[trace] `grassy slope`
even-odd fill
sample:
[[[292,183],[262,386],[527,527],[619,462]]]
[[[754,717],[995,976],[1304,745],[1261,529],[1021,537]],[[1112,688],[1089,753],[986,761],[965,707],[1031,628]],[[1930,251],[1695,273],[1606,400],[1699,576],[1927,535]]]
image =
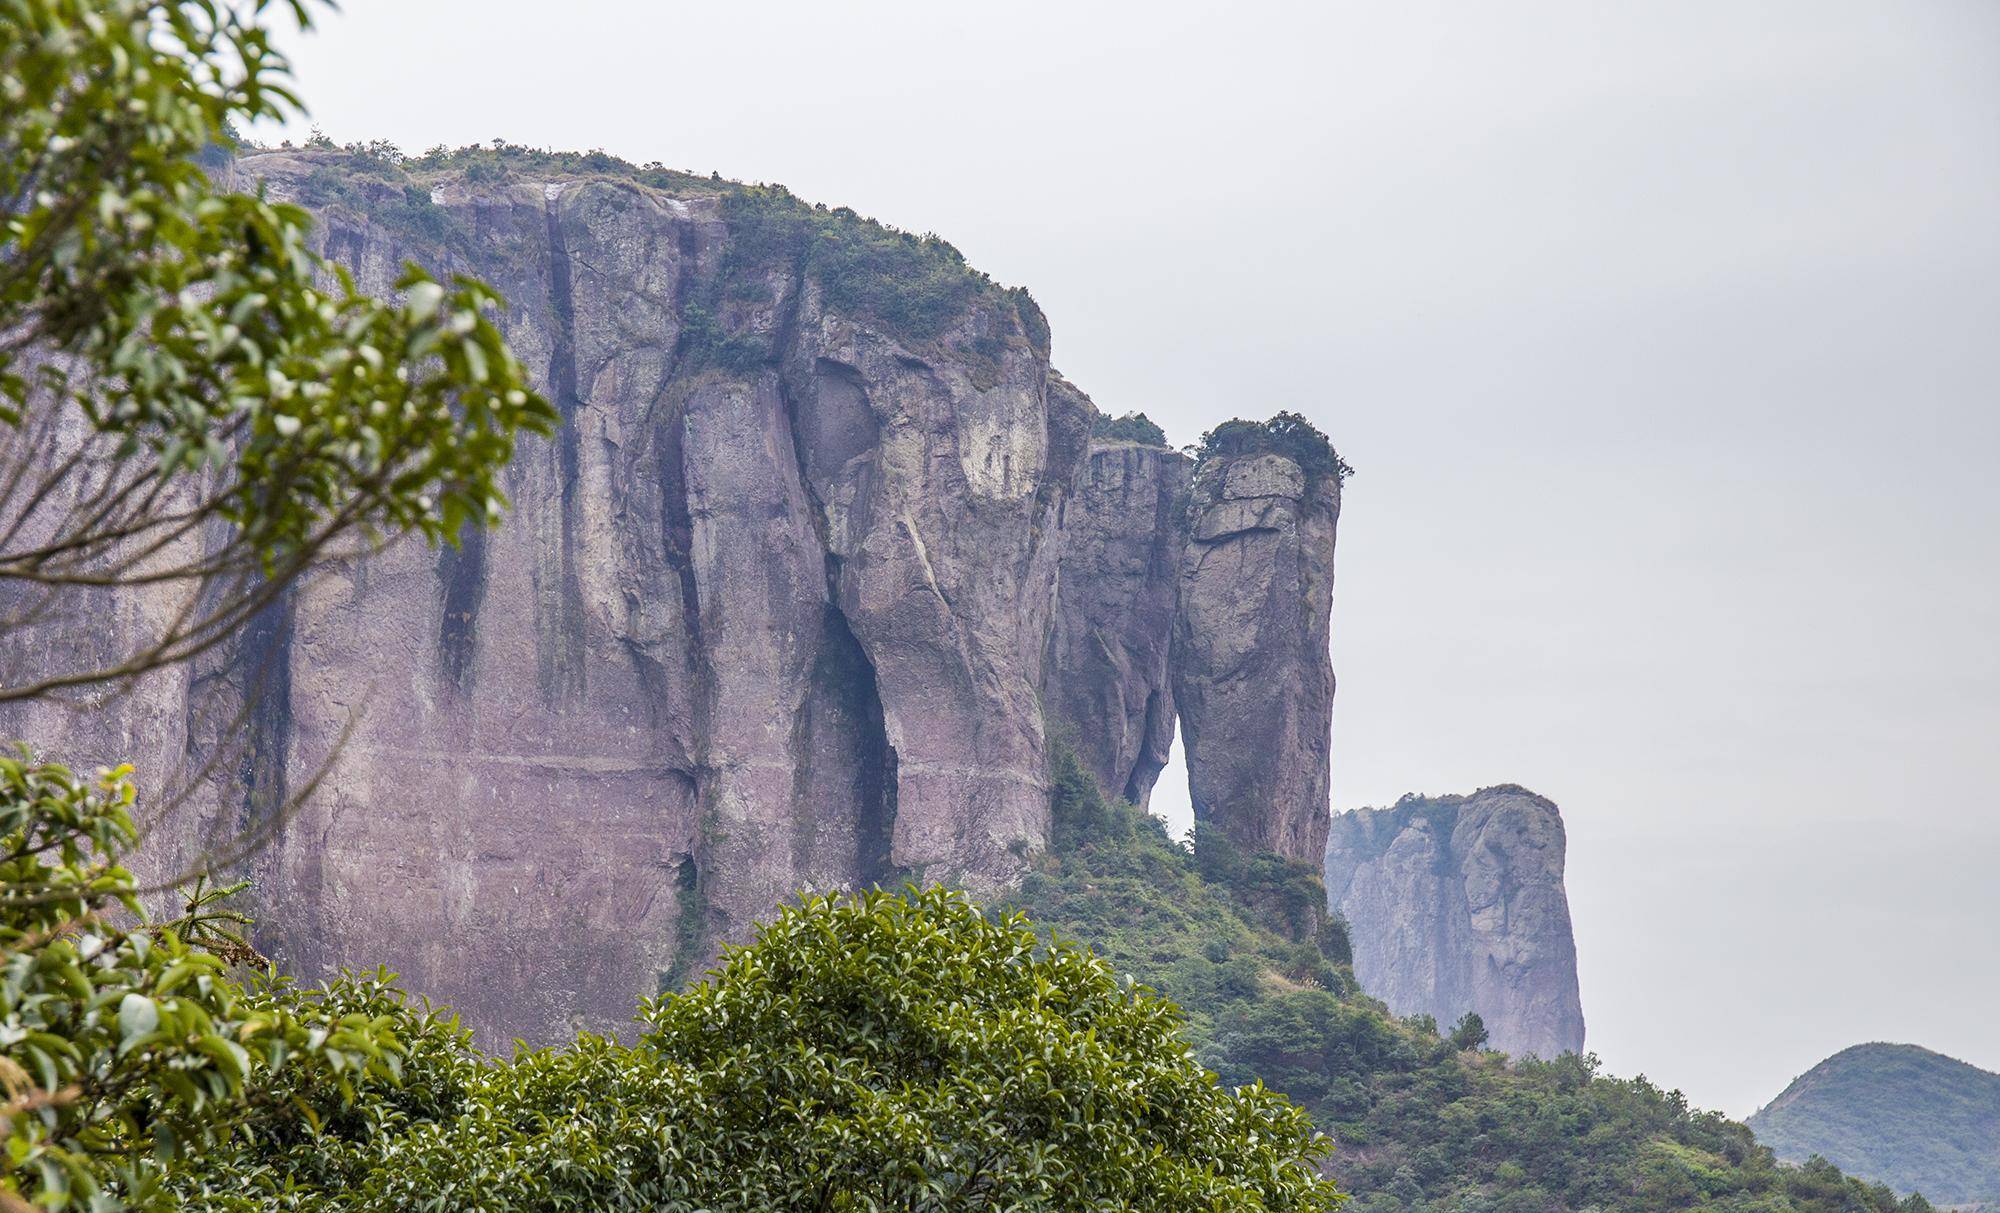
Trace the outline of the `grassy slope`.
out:
[[[1943,1203],[2000,1202],[2000,1076],[1915,1046],[1877,1043],[1855,1046],[1832,1056],[1792,1083],[1775,1101],[1749,1119],[1759,1136],[1782,1157],[1801,1158],[1817,1153],[1849,1170],[1906,1191],[1919,1189]]]
[[[1195,855],[1168,840],[1156,820],[1126,805],[1106,803],[1072,758],[1058,758],[1053,846],[1024,885],[1018,904],[1044,926],[1094,946],[1105,958],[1178,1001],[1205,1062],[1233,1083],[1259,1078],[1305,1104],[1342,1145],[1335,1167],[1357,1213],[1559,1213],[1589,1209],[1762,1211],[1766,1213],[1910,1213],[1930,1206],[1856,1181],[1821,1162],[1799,1169],[1778,1164],[1744,1126],[1689,1108],[1678,1092],[1599,1075],[1592,1057],[1514,1064],[1498,1053],[1456,1049],[1427,1018],[1398,1019],[1354,986],[1341,928],[1300,897],[1323,898],[1315,872],[1268,857]]]

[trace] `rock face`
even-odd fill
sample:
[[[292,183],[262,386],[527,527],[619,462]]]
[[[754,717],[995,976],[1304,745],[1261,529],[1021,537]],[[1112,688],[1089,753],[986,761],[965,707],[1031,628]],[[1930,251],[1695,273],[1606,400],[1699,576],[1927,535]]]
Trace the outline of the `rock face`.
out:
[[[1200,753],[1199,799],[1236,834],[1300,857],[1324,829],[1329,695],[1325,619],[1337,490],[1312,492],[1285,459],[1215,459],[1189,495],[1190,459],[1160,447],[1090,440],[1096,409],[1049,368],[1046,323],[1025,293],[998,289],[946,250],[772,193],[693,178],[643,184],[611,175],[372,177],[335,157],[273,152],[242,160],[239,172],[318,209],[325,250],[373,293],[388,293],[406,260],[486,279],[510,302],[503,326],[566,420],[556,440],[523,446],[506,475],[513,511],[503,526],[445,551],[407,543],[320,570],[223,649],[145,683],[110,714],[32,704],[0,716],[0,730],[80,765],[131,758],[195,787],[169,831],[182,860],[211,839],[270,828],[274,839],[248,861],[263,947],[302,978],[352,964],[389,964],[414,988],[454,1004],[489,1042],[625,1023],[635,997],[699,971],[715,948],[797,890],[911,879],[1003,890],[1047,835],[1050,725],[1065,727],[1107,790],[1143,801],[1166,758],[1178,711]],[[1255,600],[1238,612],[1226,603],[1228,576],[1244,576]],[[1254,822],[1260,794],[1283,820]]]
[[[1185,544],[1190,460],[1172,449],[1115,441],[1094,443],[1064,517],[1058,605],[1051,635],[1050,708],[1071,725],[1078,756],[1106,793],[1143,807],[1170,755],[1177,720],[1169,659],[1180,594],[1180,567]]]
[[[1184,744],[1195,816],[1215,823],[1239,845],[1317,864],[1324,853],[1327,819],[1331,706],[1335,687],[1329,652],[1334,541],[1340,503],[1338,476],[1309,476],[1293,458],[1268,452],[1208,461],[1194,477],[1189,508],[1190,530],[1182,562],[1179,612],[1174,637],[1173,690],[1185,730]]]
[[[1467,796],[1405,797],[1390,809],[1361,809],[1334,817],[1324,861],[1329,902],[1348,921],[1356,976],[1362,987],[1401,1014],[1430,1014],[1447,1026],[1468,1011],[1478,1012],[1488,1029],[1492,1046],[1512,1054],[1548,1057],[1582,1049],[1584,1038],[1572,928],[1564,886],[1565,832],[1555,804],[1518,786],[1500,785]]]

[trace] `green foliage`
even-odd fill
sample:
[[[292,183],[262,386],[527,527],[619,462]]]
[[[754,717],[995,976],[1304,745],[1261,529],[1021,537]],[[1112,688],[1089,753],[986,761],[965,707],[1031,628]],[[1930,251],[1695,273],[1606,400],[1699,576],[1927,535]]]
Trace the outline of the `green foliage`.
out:
[[[125,767],[86,780],[23,754],[0,759],[0,1090],[0,1128],[7,1148],[0,1158],[0,1207],[79,1208],[171,1208],[168,1173],[232,1144],[281,1137],[302,1139],[399,1075],[405,1053],[397,1009],[382,1002],[358,1006],[349,986],[298,997],[288,986],[253,973],[246,984],[230,976],[230,964],[254,958],[213,903],[223,891],[196,890],[181,918],[149,925],[140,914],[135,881],[120,861],[136,839],[130,809],[136,794]]]
[[[1093,424],[1093,433],[1095,437],[1113,440],[1129,441],[1152,446],[1168,446],[1165,431],[1141,412],[1130,412],[1115,418],[1100,413]]]
[[[1284,935],[1265,926],[1257,916],[1271,894],[1251,879],[1238,886],[1217,883],[1205,875],[1192,847],[1170,840],[1160,820],[1129,805],[1105,799],[1070,750],[1059,746],[1054,759],[1051,843],[1024,880],[1017,904],[1033,918],[1067,937],[1086,941],[1114,968],[1142,979],[1181,1006],[1196,1042],[1213,1042],[1218,1021],[1240,1003],[1259,1000],[1273,989],[1354,990],[1351,972],[1333,957],[1345,950],[1344,937],[1329,923],[1325,931]],[[1283,889],[1296,881],[1295,865],[1251,863],[1205,839],[1204,851],[1218,856],[1209,863],[1246,877],[1252,867]],[[1213,1067],[1219,1058],[1204,1050],[1202,1059]]]
[[[694,363],[745,373],[774,361],[777,320],[769,313],[779,283],[810,279],[818,284],[828,308],[874,321],[904,339],[919,342],[939,339],[982,296],[1004,298],[988,278],[970,268],[956,249],[934,236],[917,237],[867,220],[848,209],[808,205],[779,186],[703,183],[721,194],[720,210],[731,234],[718,274],[683,306],[680,354]],[[965,353],[991,364],[1008,343],[1001,332],[974,335]],[[1023,292],[1011,297],[1024,328],[1041,314]]]
[[[1176,1008],[1076,947],[1039,936],[1022,918],[988,916],[961,895],[941,890],[802,898],[692,990],[642,1003],[640,1036],[629,1046],[586,1034],[571,1047],[485,1059],[452,1017],[407,1001],[384,972],[305,990],[261,970],[211,893],[198,890],[178,920],[147,925],[121,857],[134,840],[128,772],[107,772],[93,784],[25,758],[0,760],[0,1083],[6,1144],[0,1195],[41,1208],[260,1210],[647,1210],[749,1213],[797,1209],[1322,1211],[1338,1201],[1318,1167],[1326,1145],[1299,1108],[1255,1083],[1225,1090],[1191,1055]]]
[[[497,475],[520,432],[549,432],[556,420],[488,318],[496,297],[471,279],[440,284],[413,266],[399,280],[400,304],[358,294],[350,277],[309,252],[307,213],[256,195],[220,193],[200,162],[236,125],[287,114],[295,104],[259,16],[267,5],[225,6],[191,0],[18,0],[0,23],[0,420],[48,448],[73,413],[102,446],[84,452],[107,485],[101,502],[66,519],[47,516],[68,498],[25,479],[64,468],[65,450],[38,449],[19,475],[9,468],[9,539],[38,534],[42,541],[0,552],[0,579],[115,586],[138,580],[288,579],[337,537],[418,531],[432,540],[455,541],[466,524],[496,520],[505,504]],[[226,632],[268,599],[239,589],[242,605],[149,648],[150,660],[182,658]],[[224,529],[208,558],[169,570],[137,568],[151,554],[213,522]],[[55,680],[58,685],[104,676],[102,669]],[[40,692],[40,686],[7,688],[9,698]],[[432,222],[405,196],[416,223]]]
[[[1257,1086],[1225,1091],[1189,1055],[1174,1008],[1070,945],[1045,943],[1022,919],[989,917],[958,894],[935,891],[805,899],[783,910],[750,947],[731,949],[709,982],[641,1005],[642,1034],[631,1046],[585,1035],[574,1046],[485,1062],[456,1041],[428,1054],[410,1048],[397,1108],[309,1140],[266,1139],[205,1161],[184,1184],[215,1209],[666,1210],[756,1213],[779,1210],[1327,1210],[1336,1198],[1315,1167],[1323,1145],[1299,1109]]]
[[[1467,1011],[1454,1026],[1448,1038],[1453,1048],[1461,1050],[1475,1050],[1483,1048],[1489,1039],[1489,1034],[1481,1016],[1475,1012]]]
[[[1230,420],[1203,434],[1196,450],[1197,467],[1217,456],[1227,457],[1271,452],[1286,455],[1298,464],[1312,483],[1330,475],[1343,482],[1355,470],[1339,457],[1327,436],[1301,414],[1282,410],[1267,421]]]
[[[603,151],[569,152],[530,148],[497,139],[486,145],[471,145],[454,149],[439,145],[416,157],[405,157],[389,143],[372,144],[382,159],[394,161],[420,180],[459,175],[475,182],[494,182],[517,178],[534,179],[556,175],[624,180],[682,195],[717,194],[733,185],[716,177],[669,169],[657,162],[638,166]]]
[[[114,429],[173,469],[227,468],[231,490],[221,512],[276,561],[342,514],[443,539],[498,510],[502,497],[492,473],[507,458],[517,428],[546,430],[554,421],[485,315],[493,294],[469,280],[444,288],[413,268],[399,284],[409,301],[387,306],[357,294],[343,274],[329,294],[314,283],[329,268],[306,251],[304,212],[250,196],[215,193],[195,159],[231,123],[282,114],[290,100],[265,30],[192,3],[25,0],[0,28],[0,77],[7,81],[0,197],[6,199],[0,326],[10,337],[0,356],[0,399],[17,411],[27,399],[19,333],[82,362],[85,372],[43,363],[36,372],[100,428]]]
[[[764,283],[774,272],[808,276],[818,283],[829,307],[878,321],[897,334],[919,341],[934,339],[964,315],[975,298],[994,289],[990,279],[970,268],[956,248],[934,236],[916,236],[866,220],[849,209],[810,206],[779,186],[731,185],[722,194],[721,210],[731,234],[720,286],[726,289]]]
[[[1338,1145],[1332,1168],[1355,1209],[1373,1213],[1582,1212],[1586,1210],[1713,1210],[1740,1213],[1927,1213],[1928,1206],[1853,1179],[1826,1165],[1783,1167],[1738,1123],[1690,1109],[1679,1092],[1599,1075],[1594,1056],[1516,1061],[1478,1048],[1485,1026],[1469,1015],[1443,1037],[1430,1017],[1399,1019],[1355,988],[1337,921],[1301,933],[1294,876],[1282,862],[1209,845],[1194,849],[1171,843],[1157,824],[1134,808],[1106,800],[1070,754],[1057,752],[1051,847],[1024,884],[1018,904],[1039,922],[1091,944],[1114,966],[1156,986],[1180,1002],[1197,1054],[1229,1084],[1258,1078],[1306,1106]]]
[[[1872,1043],[1846,1049],[1815,1066],[1748,1122],[1781,1157],[1803,1158],[1818,1154],[1847,1170],[1952,1204],[2000,1201],[2000,1076],[1912,1045]]]

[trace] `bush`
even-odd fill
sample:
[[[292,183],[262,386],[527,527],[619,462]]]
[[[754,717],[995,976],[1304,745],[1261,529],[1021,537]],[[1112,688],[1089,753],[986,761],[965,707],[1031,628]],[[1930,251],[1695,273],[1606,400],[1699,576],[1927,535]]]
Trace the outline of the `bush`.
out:
[[[0,1168],[0,1202],[17,1209],[23,1197],[40,1207],[171,1209],[168,1176],[245,1143],[282,1142],[365,1128],[348,1116],[358,1097],[388,1091],[408,1050],[404,1029],[428,1030],[423,1018],[377,987],[342,985],[304,994],[253,969],[245,978],[231,976],[258,959],[232,928],[243,920],[216,907],[219,891],[197,886],[180,918],[152,925],[140,914],[136,882],[121,861],[138,838],[129,811],[137,795],[125,767],[86,780],[23,753],[0,759],[0,952],[8,959],[0,993],[0,1082],[6,1095],[0,1118],[6,1149]],[[432,1105],[451,1099],[448,1089],[413,1086],[383,1099]]]
[[[1141,412],[1129,412],[1116,418],[1099,413],[1093,425],[1093,435],[1098,438],[1136,442],[1144,445],[1164,447],[1168,445],[1165,431]]]
[[[1342,482],[1355,470],[1339,457],[1327,436],[1302,415],[1294,412],[1281,411],[1267,421],[1259,422],[1236,419],[1226,422],[1203,434],[1196,451],[1197,468],[1217,456],[1230,457],[1270,452],[1287,455],[1304,471],[1310,484],[1330,475]]]

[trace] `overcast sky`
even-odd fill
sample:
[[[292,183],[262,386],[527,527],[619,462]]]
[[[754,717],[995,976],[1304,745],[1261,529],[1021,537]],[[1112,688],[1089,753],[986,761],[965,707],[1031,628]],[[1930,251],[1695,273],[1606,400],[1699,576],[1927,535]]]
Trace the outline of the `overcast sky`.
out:
[[[1746,1115],[1827,1053],[1870,1038],[1915,1042],[2000,1070],[2000,491],[2000,4],[1985,0],[1282,4],[609,3],[604,0],[351,0],[295,50],[305,97],[335,140],[389,138],[410,149],[502,138],[762,181],[951,240],[1002,282],[1029,286],[1053,322],[1055,363],[1109,412],[1144,409],[1182,443],[1223,418],[1297,408],[1320,423],[1355,467],[1341,523],[1334,639],[1336,808],[1519,781],[1564,807],[1589,1044],[1615,1073],[1643,1073],[1704,1105]]]

